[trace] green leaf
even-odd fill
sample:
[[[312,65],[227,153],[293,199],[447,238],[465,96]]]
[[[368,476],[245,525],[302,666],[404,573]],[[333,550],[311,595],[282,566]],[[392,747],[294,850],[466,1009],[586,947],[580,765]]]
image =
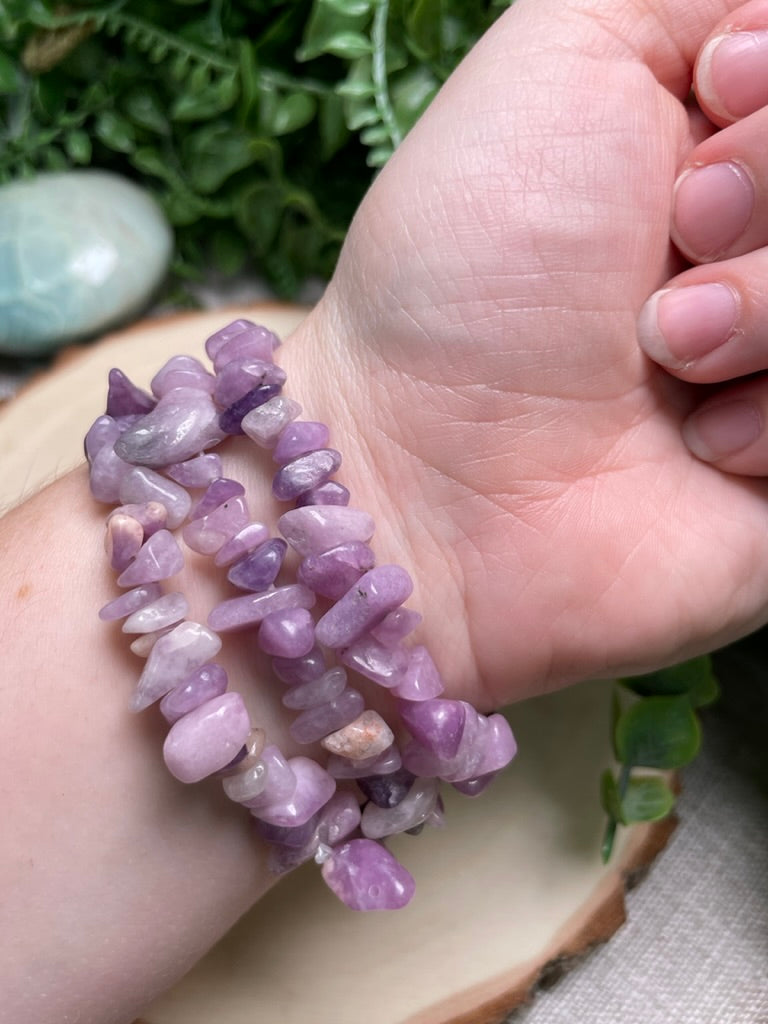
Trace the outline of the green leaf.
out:
[[[619,822],[623,822],[622,811],[622,805],[617,782],[613,774],[610,770],[605,770],[601,776],[600,791],[601,804],[604,810],[609,817]]]
[[[187,168],[189,182],[195,190],[205,195],[215,192],[234,174],[256,162],[260,155],[260,140],[255,140],[246,133],[233,128],[224,122],[216,122],[202,126],[185,137],[181,152],[183,165]]]
[[[719,688],[711,660],[707,655],[650,674],[620,680],[624,686],[641,696],[660,695],[687,695],[693,707],[699,707],[712,703],[719,696]]]
[[[277,235],[284,213],[284,195],[282,186],[276,183],[262,181],[251,183],[238,194],[235,200],[234,209],[236,222],[259,256],[263,256],[269,251]]]
[[[367,15],[371,13],[373,5],[373,0],[319,0],[320,4],[342,15],[353,18]]]
[[[317,104],[315,98],[307,93],[295,92],[284,97],[278,102],[272,114],[270,134],[277,136],[288,134],[306,126],[314,118],[317,108]]]
[[[662,697],[643,698],[620,715],[616,728],[616,747],[619,760],[627,765],[666,769],[676,768],[689,763],[697,754],[700,744],[700,730],[697,718],[686,696]]]
[[[335,91],[338,95],[352,99],[367,99],[375,95],[375,86],[372,79],[372,60],[370,55],[366,55],[353,62],[345,79],[335,87]]]
[[[379,123],[365,128],[360,134],[360,139],[363,144],[367,146],[374,146],[389,145],[391,151],[391,144],[389,132],[387,128],[384,124]]]
[[[136,141],[133,126],[126,118],[114,111],[105,111],[96,116],[94,127],[96,137],[109,148],[117,152],[130,153],[134,150]]]
[[[630,779],[625,795],[620,801],[621,814],[620,821],[625,824],[655,821],[660,820],[668,816],[675,804],[675,796],[665,779],[658,777],[642,777]]]
[[[390,90],[395,118],[402,134],[406,134],[424,111],[437,93],[440,84],[429,68],[423,65],[408,70],[396,76]]]
[[[409,38],[422,60],[435,59],[440,55],[441,43],[442,4],[441,0],[417,0],[412,5],[406,16],[405,22]]]
[[[345,108],[347,112],[346,116],[348,129],[353,132],[358,130],[363,127],[377,123],[381,119],[377,109],[374,104],[354,105],[349,102]]]
[[[343,147],[349,137],[349,133],[344,116],[344,106],[342,98],[332,93],[324,97],[320,102],[318,122],[321,144],[321,159],[326,162]]]
[[[78,129],[72,129],[64,136],[64,143],[66,152],[70,160],[74,163],[84,165],[88,165],[91,159],[92,149],[90,137],[85,131]]]
[[[156,91],[146,86],[140,86],[129,91],[125,96],[122,106],[126,114],[132,122],[140,127],[161,135],[167,135],[169,131],[169,123],[163,106]]]
[[[340,11],[330,4],[321,0],[316,0],[305,29],[302,43],[295,54],[298,61],[308,61],[326,53],[333,53],[331,46],[340,46],[344,52],[336,55],[354,59],[350,54],[357,48],[357,57],[370,50],[370,41],[362,32],[371,18],[368,10],[355,14]],[[367,49],[359,49],[362,44]]]
[[[16,65],[12,58],[0,50],[0,95],[8,95],[16,92],[20,83],[20,76]]]
[[[225,112],[234,105],[239,95],[239,87],[236,74],[227,74],[217,79],[204,89],[180,94],[171,108],[171,118],[175,121],[186,121],[206,120]]]
[[[50,146],[43,151],[44,159],[44,164],[47,170],[52,171],[60,171],[68,169],[69,163],[66,157],[58,147]]]
[[[137,170],[145,174],[163,179],[169,178],[169,169],[167,160],[155,149],[151,147],[145,146],[136,149],[131,155],[131,163]]]
[[[392,146],[379,146],[370,150],[367,155],[366,160],[367,165],[374,168],[378,168],[383,167],[392,155],[393,151]]]
[[[372,52],[372,45],[369,39],[361,33],[352,31],[345,31],[335,34],[326,40],[323,47],[323,52],[349,60],[354,60]]]
[[[222,274],[226,276],[232,276],[241,270],[247,258],[247,247],[242,235],[233,230],[221,229],[214,232],[211,245],[211,254],[215,268]]]

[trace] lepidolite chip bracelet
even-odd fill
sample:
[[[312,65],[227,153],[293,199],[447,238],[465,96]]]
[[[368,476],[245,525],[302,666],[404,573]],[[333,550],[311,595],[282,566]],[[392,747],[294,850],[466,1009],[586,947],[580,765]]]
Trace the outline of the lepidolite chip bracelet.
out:
[[[266,329],[240,319],[209,337],[205,345],[214,372],[190,356],[174,356],[153,378],[149,395],[116,369],[110,372],[106,414],[97,419],[84,438],[92,493],[96,500],[117,506],[107,518],[106,551],[123,593],[100,610],[102,620],[123,620],[123,632],[135,636],[130,648],[146,660],[131,705],[138,712],[157,702],[170,727],[164,746],[164,760],[175,777],[188,784],[218,773],[227,797],[249,808],[261,836],[271,844],[271,869],[281,873],[314,857],[328,886],[352,909],[394,909],[409,903],[415,881],[382,842],[388,836],[442,823],[441,779],[467,795],[478,795],[517,752],[514,738],[503,715],[482,716],[466,701],[441,699],[442,679],[426,647],[404,642],[422,617],[403,606],[413,589],[409,575],[397,565],[377,565],[370,545],[375,525],[365,512],[348,507],[349,491],[331,478],[342,462],[323,423],[298,420],[302,407],[281,394],[286,375],[272,360],[279,340]],[[289,730],[299,744],[319,741],[328,755],[326,765],[302,756],[286,758],[251,721],[241,694],[228,688],[227,671],[215,660],[222,646],[221,634],[254,629],[259,647],[271,657],[275,674],[286,686],[281,702],[296,713]],[[278,501],[293,501],[296,507],[279,517],[277,535],[251,516],[242,484],[223,476],[220,456],[210,450],[234,434],[246,434],[278,463],[272,490]],[[183,549],[173,531],[180,527],[185,546],[213,558],[238,594],[213,607],[206,624],[189,620],[185,595],[162,586],[184,566]],[[409,738],[400,746],[392,729],[348,680],[347,669],[391,691]],[[286,582],[283,561],[289,545],[301,558],[295,582]],[[312,612],[319,596],[328,607],[316,622]]]

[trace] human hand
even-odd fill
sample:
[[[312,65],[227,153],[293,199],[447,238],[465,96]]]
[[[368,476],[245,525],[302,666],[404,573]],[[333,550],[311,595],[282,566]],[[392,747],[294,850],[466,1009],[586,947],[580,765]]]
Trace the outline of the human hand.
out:
[[[723,473],[695,457],[683,441],[680,427],[701,397],[697,388],[673,380],[648,361],[637,346],[635,319],[647,296],[684,265],[668,237],[677,170],[714,128],[687,102],[694,60],[723,12],[723,3],[664,0],[649,10],[634,0],[563,5],[550,0],[519,0],[472,52],[375,183],[354,222],[334,280],[307,331],[331,353],[327,405],[358,446],[349,463],[357,497],[378,508],[380,550],[414,570],[428,633],[453,693],[494,705],[584,678],[644,670],[718,645],[764,622],[768,580],[767,490],[762,482]],[[716,147],[724,132],[701,145]]]

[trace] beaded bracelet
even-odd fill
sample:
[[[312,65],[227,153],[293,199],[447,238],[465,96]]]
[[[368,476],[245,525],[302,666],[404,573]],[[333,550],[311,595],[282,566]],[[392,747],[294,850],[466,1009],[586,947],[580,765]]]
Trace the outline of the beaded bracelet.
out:
[[[209,337],[205,345],[214,373],[190,356],[173,356],[151,380],[151,395],[137,387],[119,370],[110,371],[106,414],[95,421],[84,438],[93,497],[116,507],[107,518],[105,548],[123,593],[98,612],[103,621],[123,620],[122,631],[136,636],[130,648],[146,660],[130,707],[138,712],[157,702],[170,727],[162,752],[170,772],[185,784],[220,775],[226,796],[249,809],[259,834],[271,845],[270,868],[278,874],[314,858],[331,890],[352,910],[396,909],[410,902],[415,880],[384,845],[385,837],[442,823],[441,779],[465,795],[477,796],[516,754],[516,743],[504,716],[479,714],[467,701],[442,699],[443,681],[426,647],[404,643],[422,617],[404,606],[413,588],[408,572],[396,565],[376,565],[371,547],[374,521],[363,511],[349,507],[350,491],[332,478],[342,462],[323,423],[299,420],[301,406],[281,394],[287,375],[272,360],[279,341],[271,331],[239,319]],[[305,756],[286,758],[251,721],[241,694],[230,689],[226,671],[215,659],[222,646],[221,633],[255,629],[259,648],[271,657],[274,672],[286,687],[281,703],[297,713],[288,730],[298,743],[319,743],[328,754],[325,765]],[[278,519],[279,537],[250,517],[243,485],[222,475],[221,458],[211,450],[229,436],[245,434],[279,464],[271,485],[274,498],[296,504]],[[239,594],[216,605],[205,624],[188,620],[185,595],[160,586],[184,567],[184,554],[173,531],[179,528],[186,547],[212,558]],[[348,684],[347,668],[391,692],[408,737],[402,745],[380,713],[366,708],[363,693]],[[285,576],[284,558],[289,546],[301,557],[295,582],[276,582]],[[316,622],[311,611],[319,597],[329,605]]]

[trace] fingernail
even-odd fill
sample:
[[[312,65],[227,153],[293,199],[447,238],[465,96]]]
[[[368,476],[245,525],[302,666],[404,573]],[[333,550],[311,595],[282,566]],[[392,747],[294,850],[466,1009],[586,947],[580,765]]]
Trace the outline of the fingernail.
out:
[[[737,453],[756,441],[762,432],[762,417],[757,407],[750,402],[742,400],[729,400],[702,410],[687,419],[682,428],[683,439],[693,454],[705,461],[715,461],[729,455]]]
[[[726,118],[740,118],[752,113],[768,103],[768,31],[730,33],[713,38],[701,51],[696,71],[696,95],[715,112]]]
[[[669,368],[680,369],[714,350],[733,336],[738,314],[738,297],[729,286],[720,283],[698,284],[659,291],[650,297],[639,314],[637,328],[639,344],[651,359]]]
[[[686,253],[699,260],[712,260],[725,253],[744,232],[752,216],[755,198],[755,191],[751,179],[743,167],[731,162],[712,164],[686,171],[677,181],[674,205],[674,220],[675,240]]]

